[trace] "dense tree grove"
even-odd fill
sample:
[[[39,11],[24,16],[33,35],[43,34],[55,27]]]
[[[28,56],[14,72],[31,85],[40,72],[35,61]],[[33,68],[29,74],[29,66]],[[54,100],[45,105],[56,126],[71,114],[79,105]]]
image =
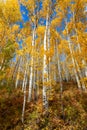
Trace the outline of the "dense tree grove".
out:
[[[0,85],[1,89],[6,87],[11,90],[18,91],[20,90],[20,93],[22,93],[22,101],[23,105],[21,113],[22,114],[21,119],[23,126],[24,130],[24,123],[26,107],[27,103],[29,104],[33,102],[38,109],[39,98],[41,98],[41,103],[39,103],[39,108],[43,110],[45,114],[44,115],[46,118],[49,114],[50,108],[52,106],[53,96],[56,100],[55,90],[59,95],[60,107],[61,115],[64,117],[66,109],[64,109],[64,91],[66,86],[64,83],[68,84],[71,81],[73,88],[77,90],[79,94],[86,93],[87,85],[87,0],[0,0]],[[86,130],[87,126],[84,128],[60,128],[55,127],[55,130],[81,130]],[[43,130],[51,130],[51,128],[43,128]],[[74,110],[71,110],[71,106],[69,110],[72,114]],[[69,101],[70,96],[67,96]],[[78,109],[81,109],[80,105]],[[84,112],[82,111],[82,112],[84,116]],[[70,87],[69,85],[66,87]],[[86,119],[81,119],[84,120]]]

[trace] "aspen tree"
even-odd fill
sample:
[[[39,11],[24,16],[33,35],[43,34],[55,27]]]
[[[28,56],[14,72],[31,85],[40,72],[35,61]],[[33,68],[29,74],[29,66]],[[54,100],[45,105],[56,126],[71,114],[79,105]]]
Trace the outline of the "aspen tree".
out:
[[[43,106],[45,109],[46,110],[48,109],[48,105],[47,90],[47,85],[49,74],[48,67],[49,67],[47,63],[47,57],[46,52],[47,50],[50,46],[50,30],[49,26],[50,14],[50,5],[48,5],[52,3],[51,2],[50,0],[49,1],[45,0],[43,3],[43,9],[45,12],[46,13],[42,15],[45,15],[46,19],[46,27],[44,37],[44,50],[43,65]],[[46,12],[45,10],[46,8]]]
[[[48,75],[48,69],[47,71],[48,67],[46,61],[47,63],[47,59],[46,54],[45,54],[44,54],[43,63],[43,105],[46,110],[48,109],[48,105],[47,94],[47,88],[46,84]],[[47,36],[48,22],[48,15],[47,13],[46,20],[46,28],[44,36],[44,51],[46,52],[43,52],[46,53],[47,49],[47,42],[46,44]]]
[[[57,42],[58,42],[58,40],[56,40],[56,47],[57,47],[57,62],[58,62],[59,82],[60,82],[60,100],[61,100],[61,110],[63,115],[64,114],[63,112],[64,112],[64,108],[63,108],[63,97],[62,97],[63,96],[63,85],[62,82],[63,80],[62,80],[61,67],[60,67],[60,57],[59,57],[59,50],[58,50]],[[64,115],[63,116],[64,116]]]
[[[29,11],[29,15],[32,28],[32,50],[31,61],[30,72],[29,87],[28,102],[30,102],[32,98],[33,85],[35,89],[36,83],[35,85],[35,80],[37,79],[32,79],[37,77],[33,77],[33,74],[35,74],[34,70],[35,72],[34,65],[34,59],[33,54],[34,56],[34,50],[33,50],[35,47],[35,43],[36,37],[35,39],[36,35],[36,30],[38,23],[39,16],[38,15],[39,9],[38,8],[40,7],[37,7],[36,2],[35,0],[32,1],[32,2],[28,0],[29,1],[24,2],[26,1],[23,1],[24,4]],[[36,13],[35,11],[36,9]],[[39,1],[38,2],[39,4]]]
[[[72,18],[73,16],[72,20],[73,24],[74,27],[72,28],[74,29],[76,34],[75,33],[76,36],[77,44],[80,55],[81,53],[81,47],[78,41],[78,37],[77,32],[78,32],[76,27],[77,25],[77,21],[79,24],[81,16],[84,17],[83,10],[83,2],[81,1],[75,1],[77,2],[73,5],[72,6],[72,10],[71,10],[73,14]],[[74,58],[75,60],[76,65],[79,73],[78,73],[80,77],[80,81],[83,77],[82,74],[80,70],[79,65],[76,59],[77,58]],[[85,84],[83,80],[81,82],[82,86],[82,89],[85,89]],[[79,11],[78,5],[82,7],[81,8]],[[73,49],[73,54],[75,52]],[[82,64],[84,60],[83,58],[82,62]],[[77,9],[76,7],[77,5]],[[82,30],[84,30],[83,28]],[[76,16],[77,16],[77,17],[76,18]]]
[[[72,60],[74,72],[78,86],[79,89],[81,89],[81,85],[77,72],[75,64],[75,59],[74,61],[73,53],[71,45],[70,38],[68,31],[67,24],[67,19],[65,20],[66,24],[66,28],[67,34],[68,43],[69,47]]]
[[[23,128],[24,130],[24,117],[25,111],[26,99],[26,92],[27,80],[27,66],[28,64],[26,62],[26,66],[24,76],[25,80],[24,78],[24,89],[23,87],[24,91],[24,98],[23,103],[22,116],[22,120]]]
[[[19,79],[21,67],[22,59],[22,57],[20,57],[20,61],[17,74],[15,85],[15,88],[19,87],[18,86]]]
[[[12,59],[14,56],[15,52],[17,48],[16,37],[18,32],[18,28],[19,28],[16,24],[17,21],[21,19],[20,11],[17,0],[11,1],[7,0],[5,1],[1,0],[0,3],[0,57],[1,55],[0,62],[0,69],[2,70],[0,70],[3,74],[3,72],[6,68],[6,65],[8,68],[8,65],[10,69],[11,67]],[[13,17],[16,15],[18,17]],[[12,72],[11,75],[12,77]]]

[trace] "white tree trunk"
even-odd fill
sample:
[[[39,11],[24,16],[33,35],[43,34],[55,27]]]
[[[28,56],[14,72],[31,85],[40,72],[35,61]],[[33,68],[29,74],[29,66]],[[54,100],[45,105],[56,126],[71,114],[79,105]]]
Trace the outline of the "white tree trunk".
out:
[[[24,87],[24,99],[23,103],[22,116],[22,123],[24,127],[24,115],[25,111],[26,99],[26,91],[27,79],[27,62],[26,65],[25,74]]]
[[[28,101],[29,102],[30,102],[32,98],[32,92],[33,80],[33,65],[34,61],[33,60],[33,56],[31,56],[31,62],[30,73],[29,86]],[[35,42],[35,27],[34,27],[33,31],[33,35],[32,38],[33,36],[32,41],[32,48],[34,46]],[[33,51],[33,50],[32,49],[32,51]]]
[[[23,82],[22,87],[22,91],[24,91],[25,82],[26,78],[26,69],[25,69]]]
[[[78,35],[77,34],[77,30],[76,25],[75,28],[76,36],[78,44],[79,53],[83,53],[81,51],[81,47],[79,43]],[[84,68],[85,70],[85,75],[87,78],[87,65],[84,59],[82,59],[82,64],[86,67]],[[74,11],[73,13],[73,17],[74,25],[75,25],[75,21],[74,16],[75,18]]]
[[[56,42],[57,52],[57,56],[58,68],[59,76],[60,88],[60,94],[61,106],[61,110],[64,117],[64,115],[63,102],[63,90],[62,77],[61,72],[60,61],[58,48],[57,43],[57,39]]]
[[[37,99],[37,87],[36,82],[37,74],[36,76],[37,73],[35,69],[35,64],[34,67],[34,71],[33,76],[34,74],[33,78],[34,77],[33,81],[33,85],[34,95],[34,101],[38,100]]]
[[[83,59],[82,62],[85,67],[85,75],[87,78],[87,66],[85,61]]]
[[[73,67],[75,76],[77,83],[79,89],[81,89],[81,86],[79,78],[77,72],[74,59],[73,54],[72,48],[71,45],[69,33],[68,33],[67,20],[65,20],[66,24],[67,37],[68,38],[67,41],[68,39],[68,44],[71,56]]]
[[[44,38],[44,50],[45,54],[44,52],[43,65],[43,107],[47,110],[48,109],[48,105],[47,94],[47,88],[46,84],[48,76],[48,67],[46,62],[47,60],[46,54],[45,53],[47,52],[45,52],[47,49],[47,43],[46,42],[47,38],[48,24],[48,15],[47,13],[46,24],[46,28]]]
[[[31,63],[30,71],[30,75],[29,84],[29,89],[28,98],[28,102],[30,102],[32,97],[32,88],[33,76],[33,67]],[[32,58],[32,62],[33,64],[33,56]]]
[[[75,61],[76,65],[78,70],[79,76],[82,81],[81,81],[83,91],[84,90],[86,90],[85,84],[83,80],[82,80],[83,76],[82,78],[82,73],[81,72],[78,64],[76,60]]]
[[[19,87],[18,86],[19,80],[20,71],[21,67],[20,66],[22,61],[22,57],[20,57],[20,61],[18,71],[16,79],[15,88]]]
[[[65,62],[64,61],[63,68],[63,69],[65,73],[65,77],[64,77],[68,83],[69,79],[69,76],[67,67]]]

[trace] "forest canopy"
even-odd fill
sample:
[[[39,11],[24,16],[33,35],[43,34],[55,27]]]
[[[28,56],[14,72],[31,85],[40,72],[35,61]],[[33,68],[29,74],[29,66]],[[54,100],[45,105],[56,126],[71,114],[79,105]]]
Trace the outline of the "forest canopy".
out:
[[[68,124],[72,126],[75,125],[72,123],[73,117],[76,111],[74,109],[72,103],[70,108],[69,104],[66,100],[66,98],[71,99],[75,98],[71,90],[77,94],[79,93],[79,99],[80,95],[84,97],[84,101],[87,93],[87,0],[0,0],[0,90],[3,95],[3,91],[7,93],[9,99],[11,94],[15,93],[15,96],[21,95],[18,97],[21,101],[21,111],[19,115],[23,114],[20,119],[24,130],[26,108],[27,105],[32,105],[37,108],[37,112],[44,113],[45,119],[49,114],[51,109],[55,109],[56,108],[51,108],[54,103],[59,100],[58,108],[61,114],[59,114],[60,117],[63,116],[64,121],[66,113],[69,113],[66,117],[68,121],[71,120],[71,124]],[[77,128],[69,128],[69,130],[80,130],[80,121],[84,120],[85,123],[85,117],[87,117],[87,109],[83,108],[77,101],[77,99],[74,99],[73,103],[77,102],[79,108],[77,108],[80,114],[82,109],[83,118],[76,124]],[[56,126],[55,130],[68,130],[68,127],[64,128],[59,126]],[[81,130],[87,129],[87,126],[84,122],[81,127]],[[45,130],[53,130],[53,128],[50,128],[48,124],[48,128]],[[5,127],[0,124],[1,128],[5,130]],[[2,99],[0,96],[0,103],[2,106]],[[36,130],[42,129],[43,128],[33,128]],[[84,106],[87,105],[87,101],[85,101]],[[37,107],[39,103],[39,108]],[[85,124],[83,129],[83,124]],[[6,97],[3,98],[6,100]],[[3,110],[3,107],[0,108]],[[30,126],[30,130],[32,129]]]

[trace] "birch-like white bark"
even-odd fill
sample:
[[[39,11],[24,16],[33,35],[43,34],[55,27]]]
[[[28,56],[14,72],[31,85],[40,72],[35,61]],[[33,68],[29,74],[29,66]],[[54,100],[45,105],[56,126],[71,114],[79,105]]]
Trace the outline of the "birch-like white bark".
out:
[[[26,69],[25,69],[23,82],[22,87],[22,91],[24,91],[25,82],[26,78]]]
[[[45,84],[47,81],[47,77],[46,77],[48,74],[48,67],[46,61],[47,59],[46,54],[44,54],[43,63],[43,107],[47,110],[48,109],[48,105],[47,94],[47,88]],[[47,47],[47,43],[46,42],[47,38],[48,24],[48,15],[47,13],[46,24],[46,28],[44,38],[44,50],[46,53]]]
[[[32,98],[32,92],[33,80],[33,65],[34,61],[33,60],[33,56],[31,56],[31,62],[30,73],[29,86],[28,101],[29,102],[30,102]],[[32,44],[32,48],[34,46],[35,42],[35,28],[37,27],[34,27],[33,32]],[[33,50],[32,49],[32,51],[33,51]]]
[[[36,82],[36,78],[37,74],[36,76],[35,64],[34,66],[34,71],[33,76],[34,74],[33,78],[34,76],[33,80],[33,84],[34,96],[34,101],[38,100],[37,99],[37,87]]]
[[[20,61],[18,71],[16,79],[15,88],[19,87],[18,86],[19,80],[20,71],[21,67],[22,57],[20,57]]]
[[[50,98],[51,92],[51,65],[50,60],[51,62],[51,58],[50,55],[48,61],[49,59],[48,63],[49,61],[48,66],[48,76],[49,88],[48,86],[49,93],[48,98]],[[49,17],[48,24],[47,37],[48,49],[49,52],[50,50],[50,19]]]
[[[58,67],[59,77],[60,89],[60,94],[61,106],[61,110],[64,117],[64,115],[63,102],[63,90],[62,77],[60,64],[59,52],[57,44],[57,39],[56,41],[57,53],[57,57]]]
[[[25,111],[26,99],[26,92],[27,80],[27,62],[26,65],[25,74],[24,87],[24,99],[23,103],[22,116],[22,122],[24,128],[24,117]]]
[[[81,86],[79,78],[77,72],[74,59],[73,54],[72,48],[71,45],[70,37],[68,31],[67,22],[67,18],[65,21],[66,26],[67,36],[68,44],[71,56],[73,67],[75,76],[77,83],[79,89],[81,89]]]
[[[58,75],[56,71],[57,67],[58,68],[57,55],[57,49],[56,42],[55,40],[54,49],[54,53],[53,60],[55,67],[54,76],[54,80],[55,82],[59,81]]]
[[[75,60],[75,61],[78,71],[81,81],[83,91],[84,90],[86,90],[86,87],[84,81],[83,82],[82,77],[83,79],[81,71],[77,62],[77,60]]]
[[[76,36],[78,44],[76,45],[78,45],[78,49],[80,54],[83,53],[81,51],[81,47],[79,41],[77,33],[77,29],[75,25],[75,18],[74,17],[75,15],[73,10],[73,18],[75,29]],[[84,68],[85,70],[85,75],[87,78],[87,65],[85,60],[83,58],[82,60],[82,64],[86,67]],[[86,8],[85,11],[87,11]],[[86,5],[86,7],[87,7],[87,6]]]
[[[33,76],[33,68],[32,63],[30,69],[30,74],[29,85],[29,89],[28,98],[28,102],[30,102],[32,97],[32,88]],[[33,58],[32,56],[31,62],[33,63]]]
[[[13,81],[16,77],[17,72],[20,64],[20,59],[18,59],[15,64],[14,69],[12,73],[13,73],[12,76]]]

